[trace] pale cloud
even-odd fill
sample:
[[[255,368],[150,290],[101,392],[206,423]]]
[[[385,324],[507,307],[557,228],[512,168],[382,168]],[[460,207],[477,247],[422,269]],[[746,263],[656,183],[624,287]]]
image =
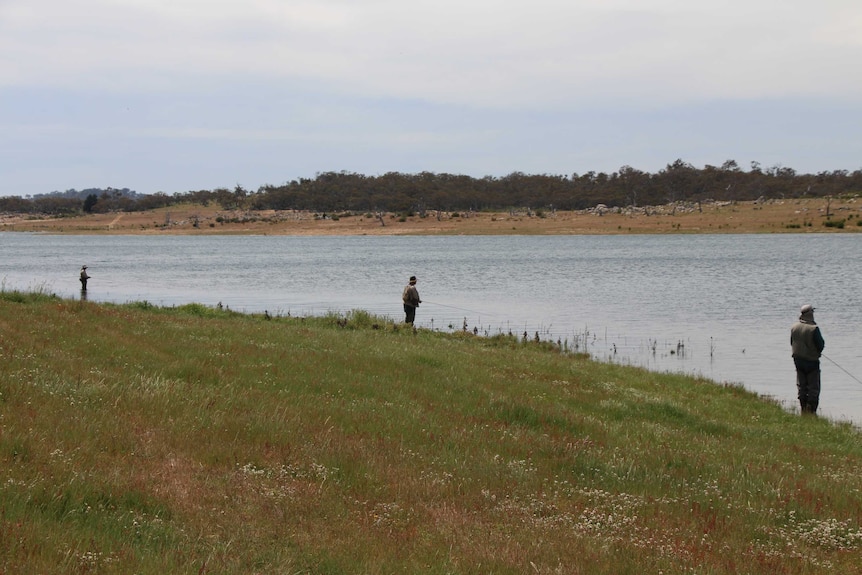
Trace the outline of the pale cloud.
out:
[[[0,194],[103,185],[150,191],[275,182],[328,170],[461,172],[479,176],[513,171],[563,173],[616,169],[625,164],[653,171],[676,159],[720,165],[725,159],[779,163],[803,170],[854,168],[861,156],[862,76],[855,72],[862,57],[862,4],[857,0],[293,0],[0,0],[0,156],[6,160]]]
[[[263,0],[239,2],[180,0],[66,0],[51,2],[12,1],[3,8],[1,81],[5,84],[78,85],[83,82],[106,89],[169,89],[172,84],[224,82],[250,76],[284,82],[313,80],[340,92],[373,97],[394,97],[493,107],[564,105],[575,103],[618,101],[667,102],[706,98],[736,98],[838,94],[844,97],[862,95],[862,77],[850,71],[862,56],[862,3],[830,1],[820,3],[766,0],[702,2],[656,0],[626,1],[436,1],[306,2]]]

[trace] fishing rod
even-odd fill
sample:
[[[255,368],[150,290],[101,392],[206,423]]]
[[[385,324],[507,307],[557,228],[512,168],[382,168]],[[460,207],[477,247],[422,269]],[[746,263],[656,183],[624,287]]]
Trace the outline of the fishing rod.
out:
[[[861,381],[852,374],[849,372],[836,362],[824,354],[821,353],[821,356],[827,359],[846,374],[854,380],[862,385],[862,381]]]

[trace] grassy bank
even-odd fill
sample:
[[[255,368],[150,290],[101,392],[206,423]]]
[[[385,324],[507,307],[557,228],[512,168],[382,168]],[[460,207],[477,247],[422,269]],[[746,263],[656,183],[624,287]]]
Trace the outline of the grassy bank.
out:
[[[742,389],[676,375],[657,374],[559,353],[546,344],[410,330],[357,312],[341,317],[267,319],[192,305],[167,310],[140,303],[121,306],[62,300],[47,295],[1,292],[0,301],[0,573],[585,573],[763,573],[858,573],[862,541],[862,435],[851,426],[793,414]]]

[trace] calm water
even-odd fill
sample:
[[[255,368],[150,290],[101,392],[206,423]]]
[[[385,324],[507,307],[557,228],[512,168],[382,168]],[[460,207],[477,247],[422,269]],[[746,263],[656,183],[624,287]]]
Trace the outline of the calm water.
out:
[[[831,418],[862,423],[862,352],[859,329],[862,324],[862,266],[858,265],[862,235],[581,236],[333,237],[247,236],[238,237],[126,236],[73,236],[0,233],[0,281],[6,289],[44,289],[62,296],[79,297],[78,270],[85,263],[91,275],[88,297],[94,301],[126,302],[144,300],[161,306],[188,303],[221,304],[238,311],[306,315],[362,309],[401,320],[400,293],[409,275],[417,275],[423,303],[416,317],[420,326],[446,331],[464,327],[484,334],[513,333],[576,345],[598,358],[665,371],[682,371],[743,385],[795,407],[795,377],[789,349],[789,330],[802,303],[812,303],[826,340],[821,411]]]

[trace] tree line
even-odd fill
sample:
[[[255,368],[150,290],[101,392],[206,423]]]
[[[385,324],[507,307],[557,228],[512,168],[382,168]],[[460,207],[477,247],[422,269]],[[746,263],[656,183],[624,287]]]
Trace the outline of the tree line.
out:
[[[508,210],[514,208],[577,210],[603,204],[609,207],[648,206],[679,202],[730,201],[808,197],[843,196],[862,192],[862,171],[839,170],[814,174],[799,174],[793,169],[780,166],[765,168],[753,161],[749,170],[744,170],[732,159],[720,165],[698,168],[679,159],[655,173],[644,172],[627,165],[610,174],[592,171],[582,174],[560,175],[512,173],[502,177],[483,177],[425,172],[410,174],[394,172],[373,176],[344,171],[319,173],[313,178],[302,178],[279,185],[265,185],[251,192],[238,184],[234,189],[222,188],[174,193],[139,194],[125,188],[59,192],[24,198],[18,196],[0,197],[0,212],[70,215],[85,212],[141,211],[188,202],[217,205],[224,209],[377,212],[399,213],[429,210],[458,211]]]

